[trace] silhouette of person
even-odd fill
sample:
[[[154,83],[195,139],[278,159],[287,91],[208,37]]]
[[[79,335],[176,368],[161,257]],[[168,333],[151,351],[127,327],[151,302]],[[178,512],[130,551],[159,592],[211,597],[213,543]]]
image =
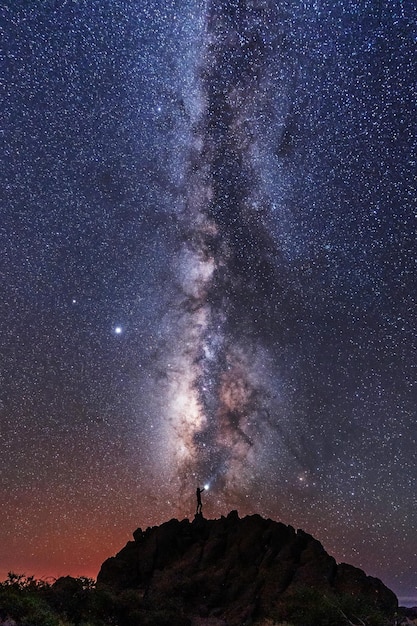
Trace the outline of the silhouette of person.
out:
[[[196,515],[201,514],[202,514],[202,507],[201,494],[205,489],[206,488],[199,489],[201,488],[197,487],[196,494],[197,500],[197,504]]]

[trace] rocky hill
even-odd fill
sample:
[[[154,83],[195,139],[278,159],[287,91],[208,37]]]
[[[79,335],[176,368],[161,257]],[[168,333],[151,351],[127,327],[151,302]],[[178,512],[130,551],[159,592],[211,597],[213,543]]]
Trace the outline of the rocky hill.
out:
[[[301,530],[255,515],[240,518],[235,510],[217,520],[206,520],[200,515],[195,517],[194,521],[174,519],[157,527],[135,530],[132,540],[114,557],[107,559],[102,565],[97,581],[99,586],[120,594],[129,591],[136,596],[138,611],[160,612],[160,623],[216,626],[288,622],[305,626],[315,626],[337,624],[388,624],[398,606],[397,598],[380,580],[368,576],[361,570],[345,563],[337,564],[316,539]]]

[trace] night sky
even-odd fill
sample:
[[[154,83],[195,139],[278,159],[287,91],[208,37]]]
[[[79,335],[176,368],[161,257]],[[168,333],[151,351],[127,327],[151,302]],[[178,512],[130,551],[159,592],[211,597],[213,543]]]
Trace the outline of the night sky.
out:
[[[134,529],[194,515],[196,486],[210,485],[202,497],[205,517],[219,517],[236,508],[241,515],[257,513],[311,532],[338,561],[347,561],[382,579],[406,603],[417,605],[416,407],[417,397],[416,208],[417,142],[417,6],[410,0],[2,0],[0,18],[3,37],[1,131],[0,308],[0,577],[12,571],[46,577],[64,574],[96,576],[101,563],[125,544]]]

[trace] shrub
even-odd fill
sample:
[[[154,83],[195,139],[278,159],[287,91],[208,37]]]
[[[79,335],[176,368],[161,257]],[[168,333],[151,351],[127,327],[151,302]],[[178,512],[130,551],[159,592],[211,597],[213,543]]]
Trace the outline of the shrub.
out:
[[[363,598],[346,595],[341,596],[331,595],[326,595],[315,589],[301,586],[282,598],[282,603],[270,617],[279,622],[285,620],[297,626],[344,626],[350,623],[359,624],[361,620],[366,626],[385,626],[389,625],[389,620],[374,607],[369,605]]]

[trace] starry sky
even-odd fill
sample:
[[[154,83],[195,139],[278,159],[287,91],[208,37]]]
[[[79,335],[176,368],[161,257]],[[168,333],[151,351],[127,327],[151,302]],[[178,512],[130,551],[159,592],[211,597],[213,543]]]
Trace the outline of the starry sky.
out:
[[[2,0],[0,11],[2,50],[0,277],[0,498],[2,505],[0,576],[12,571],[46,577],[64,574],[96,576],[101,563],[125,544],[134,529],[194,515],[196,485],[209,485],[203,496],[203,514],[215,518],[237,508],[240,515],[257,513],[311,532],[338,561],[347,561],[382,579],[407,604],[417,604],[416,408],[417,394],[416,328],[417,8],[413,0]]]

